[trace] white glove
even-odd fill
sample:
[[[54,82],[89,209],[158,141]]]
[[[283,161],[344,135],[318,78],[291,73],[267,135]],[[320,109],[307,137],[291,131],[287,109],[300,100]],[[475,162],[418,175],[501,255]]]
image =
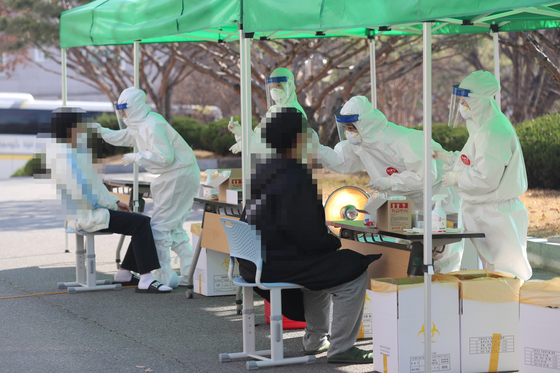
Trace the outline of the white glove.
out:
[[[452,172],[448,172],[443,175],[442,180],[444,184],[445,187],[450,187],[456,185],[457,185],[459,176],[460,176],[460,173],[455,171],[450,171]]]
[[[234,154],[237,154],[241,152],[242,150],[242,144],[241,142],[237,142],[237,143],[232,146],[231,146],[229,150]]]
[[[237,136],[241,136],[242,131],[241,126],[238,121],[232,122],[234,121],[230,121],[228,124],[228,130]]]
[[[382,177],[375,180],[371,180],[366,186],[366,188],[377,190],[377,191],[382,192],[392,189],[392,185],[390,177]]]
[[[434,158],[443,162],[445,168],[445,165],[452,166],[454,165],[456,160],[456,156],[453,152],[449,152],[442,149],[440,149],[434,148],[433,150]]]
[[[122,159],[122,162],[124,166],[127,166],[131,164],[135,163],[136,159],[136,153],[128,153],[124,155]]]

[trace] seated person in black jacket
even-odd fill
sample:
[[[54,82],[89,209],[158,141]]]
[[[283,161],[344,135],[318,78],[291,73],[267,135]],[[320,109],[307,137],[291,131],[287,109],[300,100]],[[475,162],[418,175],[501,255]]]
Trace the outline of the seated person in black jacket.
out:
[[[338,250],[341,246],[340,240],[329,232],[325,222],[324,210],[315,175],[319,172],[310,151],[311,131],[306,121],[298,110],[293,108],[282,108],[279,112],[267,114],[266,123],[261,132],[263,139],[275,154],[257,164],[251,182],[251,196],[242,219],[255,226],[261,236],[263,263],[262,282],[290,282],[305,286],[303,290],[283,291],[283,302],[286,306],[302,308],[304,318],[307,324],[303,344],[305,354],[316,354],[327,351],[327,362],[342,363],[372,363],[372,353],[354,347],[361,324],[366,286],[366,268],[381,255],[363,255],[351,250]],[[251,263],[240,259],[240,273],[245,280],[254,282],[255,266]],[[329,326],[329,313],[331,298],[333,302],[333,322],[331,330],[330,343],[327,337]],[[299,302],[287,300],[284,294],[299,292]]]

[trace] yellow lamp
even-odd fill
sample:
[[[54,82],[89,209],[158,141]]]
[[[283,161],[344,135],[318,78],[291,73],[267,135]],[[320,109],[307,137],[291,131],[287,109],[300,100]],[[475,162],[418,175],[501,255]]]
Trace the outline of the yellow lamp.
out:
[[[365,204],[366,204],[369,197],[365,191],[357,187],[351,186],[345,186],[334,191],[328,198],[324,205],[326,220],[329,221],[354,220],[364,220],[364,214],[356,210],[363,210]],[[340,228],[329,226],[329,230],[338,236],[340,236]]]

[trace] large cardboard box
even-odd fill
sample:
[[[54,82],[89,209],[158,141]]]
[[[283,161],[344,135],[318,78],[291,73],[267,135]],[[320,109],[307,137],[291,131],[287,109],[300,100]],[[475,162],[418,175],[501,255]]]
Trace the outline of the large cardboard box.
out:
[[[432,325],[427,328],[424,324],[424,315],[423,311],[424,297],[423,277],[418,276],[405,278],[391,278],[371,280],[372,325],[374,370],[379,372],[398,373],[396,372],[419,373],[425,371],[424,350],[424,340],[426,332],[431,333],[432,343],[432,355],[431,360],[432,372],[444,372],[453,373],[460,372],[459,300],[459,280],[442,275],[434,275],[432,279]]]
[[[520,291],[520,350],[519,371],[525,373],[547,373],[560,372],[560,277],[547,281],[530,281],[523,284]]]
[[[495,273],[485,270],[475,270],[473,271],[461,271],[448,274],[461,280],[460,294],[461,304],[460,324],[461,328],[461,373],[519,371],[519,291],[521,284],[521,280],[505,274]]]
[[[408,263],[410,254],[410,250],[404,249],[405,246],[391,243],[382,243],[376,244],[360,242],[346,239],[341,239],[341,249],[350,249],[366,255],[369,254],[382,254],[381,258],[369,265],[367,270],[368,282],[368,289],[370,289],[370,280],[374,278],[382,278],[389,277],[398,278],[407,276]]]
[[[371,290],[366,290],[363,312],[362,320],[360,330],[357,339],[363,339],[372,338],[372,309],[371,298],[372,294]],[[333,320],[333,304],[331,301],[330,310],[329,333],[331,333],[332,324]]]
[[[201,246],[216,251],[229,254],[229,246],[226,235],[219,217],[224,217],[239,220],[239,217],[227,216],[206,212],[204,213],[203,230]]]
[[[236,291],[236,286],[228,279],[228,273],[230,262],[230,256],[224,253],[215,251],[202,247],[196,266],[193,279],[194,292],[207,296],[235,295]],[[192,243],[195,248],[200,236],[193,233],[193,238]],[[239,276],[238,264],[236,265],[234,271],[234,278]]]
[[[411,200],[388,200],[381,198],[376,198],[365,205],[364,209],[371,215],[377,214],[377,229],[390,232],[400,232],[406,229],[410,229],[412,224],[411,204]]]

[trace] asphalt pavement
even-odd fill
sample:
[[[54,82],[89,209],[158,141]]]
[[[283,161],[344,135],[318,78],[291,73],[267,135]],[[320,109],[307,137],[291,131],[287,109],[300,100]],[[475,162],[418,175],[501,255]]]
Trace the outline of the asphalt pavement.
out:
[[[75,259],[73,234],[69,238],[70,253],[65,253],[65,236],[62,219],[53,215],[42,201],[48,194],[52,194],[52,185],[38,182],[32,178],[14,178],[0,182],[0,372],[81,372],[246,372],[245,360],[220,364],[217,356],[221,353],[242,351],[242,318],[237,314],[233,296],[207,297],[196,294],[193,299],[186,299],[185,288],[179,287],[170,294],[136,294],[133,288],[69,294],[58,289],[57,282],[75,280]],[[98,279],[112,279],[116,271],[115,254],[119,235],[95,237]],[[372,372],[372,365],[328,364],[324,353],[319,355],[315,364],[266,368],[267,371],[286,372]],[[268,349],[270,333],[264,318],[263,300],[256,296],[256,328],[257,348]],[[301,330],[284,331],[284,343],[288,356],[302,356]],[[202,205],[196,204],[184,226],[190,234],[190,225],[202,219]],[[548,279],[559,275],[550,272],[536,271],[534,278]],[[359,348],[372,350],[372,340],[363,340],[356,343]],[[151,214],[151,200],[147,199],[146,214]],[[178,264],[174,264],[175,270],[179,270]]]
[[[234,296],[208,297],[196,294],[191,300],[185,297],[186,288],[179,287],[170,294],[136,294],[133,288],[69,294],[57,288],[57,282],[75,280],[74,235],[69,236],[69,253],[65,253],[65,236],[62,219],[52,214],[41,200],[52,192],[52,185],[38,182],[32,178],[11,178],[0,183],[0,372],[55,372],[59,373],[114,372],[246,372],[245,360],[223,363],[218,362],[218,354],[242,351],[242,317],[237,315]],[[119,235],[95,237],[98,279],[112,279],[116,271],[115,256]],[[328,364],[324,353],[319,355],[315,364],[278,367],[266,370],[280,372],[372,372],[372,365]],[[257,348],[269,349],[269,325],[265,323],[263,300],[256,297],[256,328]],[[301,356],[301,330],[284,332],[284,343],[288,356]],[[184,226],[190,233],[190,224],[202,220],[202,205],[196,204]],[[371,339],[356,342],[363,349],[372,349]],[[148,198],[145,213],[150,214],[152,201]],[[178,264],[174,264],[174,270],[179,271]]]

